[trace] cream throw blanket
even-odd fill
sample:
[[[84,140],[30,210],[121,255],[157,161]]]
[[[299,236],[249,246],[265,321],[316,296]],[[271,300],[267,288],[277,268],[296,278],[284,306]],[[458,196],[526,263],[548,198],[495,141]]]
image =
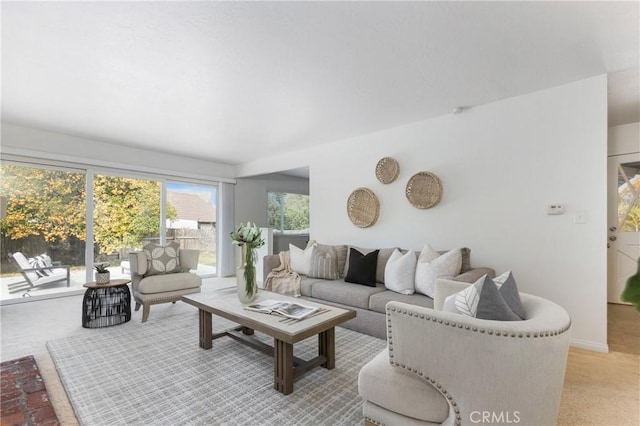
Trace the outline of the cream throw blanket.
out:
[[[301,278],[298,273],[297,273],[291,269],[290,259],[290,255],[289,251],[283,251],[279,253],[280,262],[280,266],[272,270],[268,275],[265,282],[264,289],[291,296],[300,297]]]

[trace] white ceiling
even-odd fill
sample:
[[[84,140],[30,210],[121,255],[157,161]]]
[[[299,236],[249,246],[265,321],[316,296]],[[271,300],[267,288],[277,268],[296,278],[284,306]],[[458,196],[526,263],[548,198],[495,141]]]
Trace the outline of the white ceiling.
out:
[[[639,121],[639,2],[596,2],[100,2],[2,2],[2,121],[112,142],[235,164],[450,113],[454,106],[475,106],[608,72],[609,76],[609,125]]]

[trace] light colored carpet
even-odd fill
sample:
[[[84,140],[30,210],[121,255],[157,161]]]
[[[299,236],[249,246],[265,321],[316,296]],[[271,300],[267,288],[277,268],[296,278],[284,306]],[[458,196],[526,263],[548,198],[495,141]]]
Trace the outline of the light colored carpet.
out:
[[[81,425],[110,425],[229,424],[296,425],[303,424],[352,425],[362,423],[361,400],[357,392],[357,378],[360,368],[386,346],[385,341],[341,328],[336,328],[336,369],[316,368],[296,380],[293,394],[286,396],[273,389],[273,358],[228,338],[216,339],[212,350],[202,350],[198,345],[197,312],[149,322],[136,327],[106,329],[92,335],[74,336],[49,342],[47,346]],[[295,355],[308,360],[317,354],[317,338],[313,337],[293,346]],[[219,331],[234,325],[230,322],[214,316],[214,330]],[[272,343],[270,338],[262,336],[265,341]]]

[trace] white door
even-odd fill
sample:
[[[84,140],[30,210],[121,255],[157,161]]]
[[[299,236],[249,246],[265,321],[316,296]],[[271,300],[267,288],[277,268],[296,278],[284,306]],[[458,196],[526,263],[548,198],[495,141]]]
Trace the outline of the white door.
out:
[[[609,157],[608,162],[609,187],[608,194],[608,303],[625,303],[620,300],[620,296],[625,287],[627,279],[637,272],[637,262],[640,255],[640,152]]]

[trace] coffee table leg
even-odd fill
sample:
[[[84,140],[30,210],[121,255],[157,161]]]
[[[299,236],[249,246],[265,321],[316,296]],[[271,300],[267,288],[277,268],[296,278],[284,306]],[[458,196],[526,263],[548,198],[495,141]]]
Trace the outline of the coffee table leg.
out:
[[[293,391],[294,371],[293,356],[293,345],[274,338],[274,388],[278,391],[286,395],[291,394]]]
[[[212,349],[212,313],[199,309],[199,346],[204,349]]]
[[[327,360],[325,363],[321,364],[322,367],[329,369],[333,369],[335,366],[335,328],[330,328],[325,331],[318,334],[318,348],[319,356],[325,356]]]

